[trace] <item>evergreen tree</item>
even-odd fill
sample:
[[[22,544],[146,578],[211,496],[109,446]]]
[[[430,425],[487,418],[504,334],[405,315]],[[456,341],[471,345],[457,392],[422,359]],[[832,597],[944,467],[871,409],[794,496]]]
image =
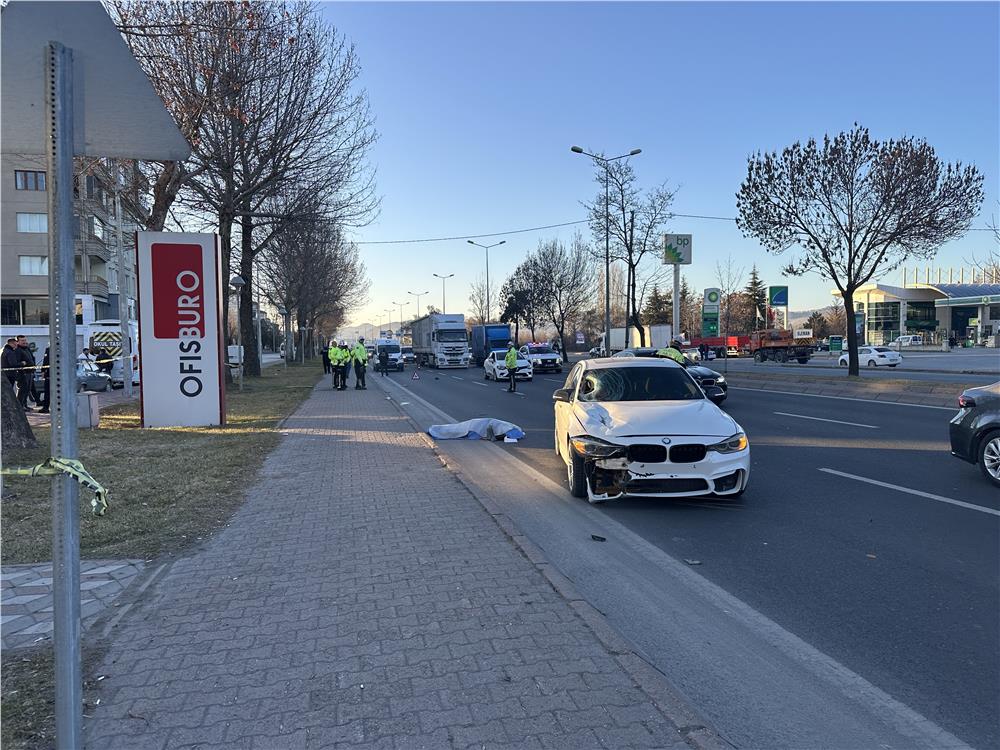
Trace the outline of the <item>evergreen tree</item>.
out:
[[[750,300],[750,314],[753,318],[746,322],[745,328],[750,331],[762,328],[768,319],[767,314],[767,287],[760,278],[755,264],[744,292]]]
[[[650,294],[643,309],[642,314],[645,324],[650,325],[658,325],[670,323],[671,311],[671,301],[667,295],[661,294],[657,286],[655,286]]]

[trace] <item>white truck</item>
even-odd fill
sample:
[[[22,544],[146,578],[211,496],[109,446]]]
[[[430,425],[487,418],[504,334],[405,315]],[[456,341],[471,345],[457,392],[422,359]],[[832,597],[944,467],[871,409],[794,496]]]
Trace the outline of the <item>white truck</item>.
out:
[[[468,368],[470,359],[468,336],[463,314],[451,314],[433,313],[417,319],[411,325],[413,351],[418,366],[449,368]]]
[[[611,352],[604,352],[605,336],[602,331],[597,348],[599,356],[609,356],[625,349],[636,348],[642,346],[660,348],[669,345],[672,334],[672,325],[666,325],[643,326],[645,337],[645,344],[641,343],[639,330],[635,327],[630,327],[630,341],[626,343],[626,329],[622,327],[611,329]]]

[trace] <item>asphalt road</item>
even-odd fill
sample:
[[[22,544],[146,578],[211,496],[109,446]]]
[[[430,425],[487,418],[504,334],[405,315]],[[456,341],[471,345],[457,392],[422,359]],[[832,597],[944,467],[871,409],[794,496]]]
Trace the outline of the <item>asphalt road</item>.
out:
[[[938,365],[946,364],[937,361],[936,356],[947,358],[951,355],[921,355],[927,360],[918,361],[916,356],[904,358],[904,362],[896,368],[884,367],[873,368],[862,366],[859,375],[865,379],[901,379],[928,382],[963,383],[968,387],[990,384],[1000,379],[1000,354],[991,349],[994,354],[967,364],[978,373],[986,373],[995,370],[995,374],[966,374],[956,369],[941,369],[928,373],[924,369],[936,369]],[[846,368],[837,367],[835,359],[827,362],[825,353],[819,353],[806,365],[791,363],[782,365],[774,362],[756,363],[750,358],[733,358],[725,362],[721,360],[707,361],[705,365],[719,371],[727,370],[734,374],[744,372],[748,373],[775,372],[785,375],[816,377],[847,376]]]
[[[906,705],[976,748],[1000,745],[997,720],[1000,590],[998,583],[1000,493],[987,484],[976,468],[949,456],[946,427],[953,410],[733,390],[724,407],[750,435],[753,460],[750,488],[739,502],[623,500],[595,507],[677,560],[698,559],[697,572]],[[487,415],[513,421],[524,428],[528,438],[506,450],[549,477],[564,483],[564,467],[552,451],[552,392],[566,376],[537,374],[533,383],[520,383],[518,395],[507,394],[503,385],[485,381],[481,369],[464,370],[422,371],[419,381],[412,380],[412,370],[389,376],[458,420]],[[922,493],[870,484],[867,479]]]

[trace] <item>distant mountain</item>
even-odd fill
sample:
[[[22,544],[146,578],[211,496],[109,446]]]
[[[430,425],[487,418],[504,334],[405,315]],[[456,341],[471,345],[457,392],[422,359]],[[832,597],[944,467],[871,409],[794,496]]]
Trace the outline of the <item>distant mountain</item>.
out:
[[[797,311],[788,311],[790,327],[798,327],[809,319],[814,312],[824,312],[826,308],[816,308],[812,309]]]

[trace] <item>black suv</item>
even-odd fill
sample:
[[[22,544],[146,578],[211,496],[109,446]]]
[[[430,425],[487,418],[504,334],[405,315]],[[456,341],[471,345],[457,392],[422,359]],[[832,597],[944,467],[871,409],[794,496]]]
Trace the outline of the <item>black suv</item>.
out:
[[[987,386],[969,389],[963,392],[959,399],[960,411],[950,420],[950,438],[952,455],[971,463],[977,463],[985,477],[1000,488],[1000,382]]]

